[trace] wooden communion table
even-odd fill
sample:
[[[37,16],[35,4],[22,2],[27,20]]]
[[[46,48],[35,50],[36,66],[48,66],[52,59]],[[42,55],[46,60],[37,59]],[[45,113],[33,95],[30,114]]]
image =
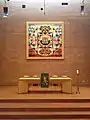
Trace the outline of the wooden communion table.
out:
[[[69,77],[50,77],[49,80],[49,84],[51,85],[58,84],[59,87],[61,87],[62,92],[67,93],[72,93],[72,79]],[[18,93],[28,93],[29,89],[29,83],[31,85],[35,84],[39,84],[40,86],[40,77],[20,77],[18,83]]]

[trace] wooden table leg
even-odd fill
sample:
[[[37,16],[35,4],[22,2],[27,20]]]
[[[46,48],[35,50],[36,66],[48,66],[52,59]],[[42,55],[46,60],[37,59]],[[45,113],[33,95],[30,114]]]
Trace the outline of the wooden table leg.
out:
[[[66,81],[62,82],[62,91],[66,93],[72,93],[72,81],[70,80],[68,81]]]
[[[19,81],[18,85],[19,89],[18,87],[18,93],[28,93],[28,82],[26,81]]]

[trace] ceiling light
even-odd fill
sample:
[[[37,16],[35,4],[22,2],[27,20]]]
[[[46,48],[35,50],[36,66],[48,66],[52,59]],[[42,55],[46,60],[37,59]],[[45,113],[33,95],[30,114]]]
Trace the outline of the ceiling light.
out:
[[[62,5],[68,5],[68,3],[64,2],[63,1]]]
[[[7,17],[8,15],[8,7],[3,7],[3,17]]]
[[[22,5],[22,8],[26,8],[26,5]]]
[[[85,0],[82,0],[81,3],[81,14],[83,15],[85,11],[84,10],[84,4],[85,6],[84,1]]]

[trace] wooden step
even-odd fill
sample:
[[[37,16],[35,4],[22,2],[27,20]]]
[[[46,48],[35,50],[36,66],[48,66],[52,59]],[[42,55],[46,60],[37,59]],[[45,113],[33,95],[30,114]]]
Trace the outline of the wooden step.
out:
[[[15,111],[22,112],[29,112],[33,111],[33,112],[37,111],[41,112],[39,111],[44,112],[46,111],[51,112],[56,112],[54,111],[58,112],[62,112],[65,111],[63,112],[72,111],[90,111],[90,103],[83,103],[85,104],[81,103],[0,103],[0,112],[4,112],[2,111],[7,112],[13,111],[14,113]]]
[[[44,98],[38,99],[34,99],[30,98],[32,99],[28,98],[29,99],[21,98],[16,98],[18,99],[12,98],[4,98],[6,99],[1,98],[0,101],[0,103],[90,103],[90,99],[78,98],[79,99],[75,98],[71,99],[62,98],[58,98],[54,99],[56,98],[52,99]],[[37,96],[36,95],[36,97],[37,97]]]
[[[66,118],[66,119],[63,118],[59,119],[44,119],[46,118],[42,119],[43,120],[69,120],[71,119]],[[90,120],[90,119],[86,118],[88,119],[82,118],[83,119],[78,118],[74,119],[73,117],[71,120],[86,120]],[[18,120],[33,120],[31,119],[22,119],[18,118],[20,119],[15,119]],[[2,119],[5,120],[16,120],[14,119]],[[35,120],[41,120],[37,118],[38,119],[32,119]],[[1,119],[0,118],[0,120],[1,120]]]
[[[90,103],[0,103],[0,108],[90,108]]]
[[[50,109],[55,108],[90,108],[90,103],[83,103],[85,104],[81,103],[50,103],[52,104],[48,103],[0,103],[0,108],[28,108],[26,109],[31,108],[52,108]]]
[[[60,118],[62,119],[40,119],[43,120],[71,120],[66,118],[67,119]],[[79,118],[75,119],[70,119],[73,120],[90,120],[90,119],[82,119]],[[22,119],[18,118],[20,119],[15,119],[18,120],[33,120],[31,119]],[[2,119],[5,120],[16,120],[14,119]],[[39,119],[32,119],[35,120],[41,120]]]
[[[90,112],[66,112],[68,113],[62,112],[50,112],[52,113],[46,112],[42,112],[44,113],[38,112],[11,112],[5,113],[7,112],[4,112],[0,113],[0,119],[4,119],[8,118],[9,119],[62,119],[63,118],[64,119],[69,118],[67,119],[83,118],[83,119],[85,118],[88,119],[86,118],[90,119]]]
[[[79,112],[75,111],[70,112],[72,111],[68,112],[0,112],[0,115],[82,115],[80,114],[85,115],[90,115],[90,111],[86,112],[88,111],[84,112],[86,111],[82,112],[84,111]]]
[[[0,112],[38,112],[36,111],[43,112],[71,112],[75,111],[79,112],[84,111],[84,112],[88,111],[86,112],[90,111],[90,108],[82,108],[84,107],[78,108],[71,108],[67,107],[69,108],[0,108]]]

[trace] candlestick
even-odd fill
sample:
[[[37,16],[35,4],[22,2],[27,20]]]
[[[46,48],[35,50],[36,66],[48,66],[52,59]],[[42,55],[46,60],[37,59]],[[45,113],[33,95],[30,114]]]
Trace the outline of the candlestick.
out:
[[[77,76],[79,74],[79,70],[77,69],[76,73],[77,71]]]

